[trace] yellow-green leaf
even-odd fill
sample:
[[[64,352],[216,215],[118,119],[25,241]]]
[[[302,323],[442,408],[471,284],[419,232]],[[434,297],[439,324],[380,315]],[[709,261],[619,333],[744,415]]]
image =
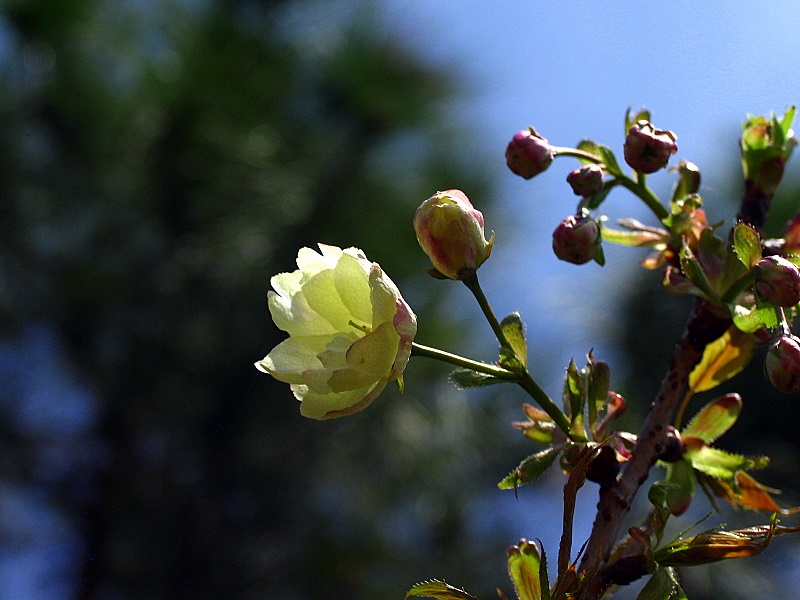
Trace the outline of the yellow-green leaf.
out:
[[[689,378],[689,385],[692,392],[697,393],[712,389],[740,372],[748,363],[757,344],[756,339],[752,334],[744,333],[733,325],[720,337],[706,346],[703,356],[700,362],[692,371]]]
[[[433,580],[415,585],[406,595],[405,598],[414,597],[422,597],[433,598],[437,600],[478,600],[475,597],[442,581]]]
[[[540,579],[541,557],[538,547],[522,538],[517,546],[513,546],[508,549],[508,570],[516,591],[519,600],[542,600],[542,589]]]

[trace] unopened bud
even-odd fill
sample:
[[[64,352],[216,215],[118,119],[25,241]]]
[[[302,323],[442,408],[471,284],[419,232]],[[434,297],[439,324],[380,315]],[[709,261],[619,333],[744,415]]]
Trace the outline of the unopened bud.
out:
[[[780,256],[769,256],[760,260],[755,267],[755,289],[760,299],[775,306],[784,307],[794,306],[800,302],[800,270],[790,261]]]
[[[686,448],[681,438],[680,434],[673,426],[669,426],[667,432],[666,441],[662,451],[658,458],[665,462],[675,462],[681,459],[686,450]]]
[[[494,237],[487,241],[484,235],[484,218],[481,212],[475,209],[465,194],[459,190],[448,190],[436,194],[422,203],[416,211],[413,224],[419,244],[430,259],[435,269],[431,275],[454,279],[461,279],[469,273],[474,272],[490,255]]]
[[[590,197],[600,192],[603,188],[603,172],[601,166],[592,164],[594,165],[585,165],[570,172],[567,177],[567,181],[572,188],[575,195],[585,197]]]
[[[653,173],[665,167],[671,156],[677,152],[676,136],[673,132],[656,129],[649,121],[639,121],[630,128],[624,146],[624,157],[627,164],[636,171],[645,174]]]
[[[589,464],[587,468],[586,475],[587,479],[596,483],[603,484],[607,484],[614,481],[620,470],[620,464],[617,458],[616,452],[609,446],[602,446],[595,457]]]
[[[539,136],[535,130],[530,128],[517,132],[509,143],[505,154],[507,165],[513,173],[526,179],[530,179],[546,170],[553,161],[555,154],[547,139]]]
[[[566,218],[558,225],[553,234],[553,249],[556,256],[561,260],[580,265],[602,256],[601,234],[599,224],[590,217],[579,215],[574,215]]]
[[[767,377],[774,387],[784,393],[792,393],[800,391],[800,341],[795,335],[783,334],[771,345],[767,353],[764,364],[764,370]]]

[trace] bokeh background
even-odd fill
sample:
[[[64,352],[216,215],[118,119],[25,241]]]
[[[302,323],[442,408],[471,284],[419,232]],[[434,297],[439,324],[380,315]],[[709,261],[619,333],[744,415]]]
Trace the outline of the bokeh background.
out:
[[[264,300],[271,274],[292,269],[297,248],[321,242],[361,248],[393,277],[420,318],[419,341],[490,361],[495,345],[464,288],[429,278],[410,224],[415,206],[438,189],[463,188],[497,233],[496,249],[480,275],[498,314],[519,310],[528,324],[534,372],[551,395],[558,395],[565,365],[589,352],[612,363],[612,385],[629,399],[628,425],[634,429],[655,393],[673,342],[679,337],[688,302],[659,291],[657,274],[639,269],[637,250],[607,248],[607,267],[561,265],[550,253],[550,232],[576,203],[563,178],[575,166],[564,160],[528,183],[509,174],[501,155],[513,132],[531,124],[556,145],[571,145],[588,136],[621,151],[624,112],[629,105],[650,107],[655,125],[678,132],[679,156],[697,162],[704,175],[702,193],[712,219],[730,225],[741,188],[736,139],[747,113],[765,114],[800,100],[800,10],[781,2],[564,3],[391,0],[4,0],[0,13],[0,599],[250,598],[335,600],[399,598],[420,579],[444,578],[487,600],[498,585],[512,594],[505,572],[505,549],[521,537],[540,538],[553,556],[560,532],[560,474],[554,473],[515,494],[498,490],[495,483],[534,449],[510,427],[525,399],[517,389],[459,392],[446,383],[448,367],[415,358],[407,369],[405,393],[389,390],[368,410],[341,421],[316,423],[301,418],[289,390],[251,366],[284,337],[270,321]],[[723,391],[740,390],[745,398],[744,416],[722,443],[727,449],[772,455],[773,463],[759,478],[785,490],[781,502],[800,505],[800,398],[781,396],[764,384],[759,357]],[[800,544],[783,538],[759,558],[682,572],[690,598],[794,598],[800,570]],[[774,235],[800,205],[798,169],[791,165],[768,227]],[[581,492],[575,537],[579,546],[591,523],[596,491],[590,484]],[[649,215],[629,197],[616,191],[602,208],[611,218]],[[748,525],[766,522],[767,516],[725,511],[706,522]],[[701,496],[678,530],[702,519],[712,506]],[[673,179],[667,173],[652,177],[654,189],[667,196]]]

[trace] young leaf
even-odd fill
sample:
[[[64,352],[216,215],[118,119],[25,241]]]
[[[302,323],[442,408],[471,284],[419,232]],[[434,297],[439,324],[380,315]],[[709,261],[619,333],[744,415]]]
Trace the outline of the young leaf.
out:
[[[551,466],[561,450],[561,447],[551,447],[528,457],[520,463],[520,465],[498,484],[499,489],[515,489],[521,485],[535,480],[540,476]]]
[[[680,261],[681,267],[687,279],[699,289],[705,297],[717,303],[719,302],[718,294],[711,284],[701,264],[687,244],[685,242],[683,248],[680,254]]]
[[[738,305],[734,307],[733,316],[733,322],[740,331],[747,333],[752,333],[762,328],[767,328],[769,329],[777,327],[779,320],[777,309],[775,306],[766,303],[762,304],[757,303],[754,307],[750,308],[744,306]]]
[[[518,312],[514,312],[505,317],[501,323],[501,327],[512,349],[523,366],[527,366],[527,352],[524,325]]]
[[[699,448],[688,450],[685,455],[686,460],[691,463],[692,467],[710,476],[725,481],[730,485],[736,487],[736,473],[741,470],[746,470],[754,466],[754,462],[749,458],[745,456],[731,453],[702,444]]]
[[[599,154],[602,159],[608,173],[614,176],[621,176],[623,173],[615,156],[609,147],[599,144],[598,149]]]
[[[433,580],[415,585],[406,595],[405,598],[414,597],[420,597],[433,598],[437,600],[478,600],[475,597],[442,581]]]
[[[510,371],[515,372],[521,371],[524,367],[524,366],[514,350],[501,346],[499,349],[499,362],[500,366]]]
[[[542,600],[542,591],[540,579],[541,557],[538,547],[522,538],[517,546],[513,546],[508,549],[508,570],[516,591],[519,600]]]
[[[666,495],[665,502],[671,514],[678,516],[684,513],[690,505],[694,494],[694,477],[692,465],[685,460],[679,460],[667,465],[667,476],[666,481],[671,484],[666,490]]]
[[[692,370],[689,379],[689,385],[692,392],[697,393],[711,389],[737,374],[744,368],[749,361],[756,346],[756,338],[751,334],[744,333],[733,325],[720,337],[706,346],[701,362]]]
[[[666,524],[671,512],[667,499],[670,490],[674,488],[676,484],[665,481],[656,481],[650,488],[648,492],[648,499],[655,509],[652,513],[649,520],[656,543],[660,542]],[[646,549],[650,548],[650,541],[649,536],[646,536]]]
[[[637,596],[637,600],[689,600],[679,584],[675,575],[674,571],[670,568],[659,567]]]
[[[754,228],[741,221],[734,227],[733,234],[733,247],[736,254],[740,261],[748,268],[753,267],[762,258],[761,241],[759,235]]]
[[[565,381],[562,396],[565,409],[574,423],[576,419],[582,417],[584,393],[580,375],[573,358],[571,359],[566,371]]]
[[[453,371],[450,376],[451,382],[462,388],[470,388],[483,387],[499,383],[507,382],[507,380],[500,379],[488,374],[476,372],[470,369],[463,368]]]
[[[692,437],[700,439],[709,444],[725,433],[738,419],[742,406],[742,399],[738,394],[732,393],[716,399],[704,406],[681,432],[683,437]]]
[[[784,508],[777,504],[771,495],[780,493],[779,491],[768,487],[761,484],[751,476],[743,471],[739,471],[736,475],[736,490],[726,482],[708,477],[702,482],[717,496],[730,502],[732,506],[742,508],[786,515],[800,513],[800,507]]]

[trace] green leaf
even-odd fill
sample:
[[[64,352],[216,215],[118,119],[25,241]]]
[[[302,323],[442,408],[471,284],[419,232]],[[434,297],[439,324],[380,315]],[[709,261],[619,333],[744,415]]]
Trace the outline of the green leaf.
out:
[[[414,597],[422,597],[433,598],[439,600],[478,600],[475,597],[442,581],[432,580],[434,581],[424,582],[416,585],[406,594],[405,598]]]
[[[600,158],[600,153],[599,149],[600,145],[593,141],[588,139],[583,139],[576,147],[576,149],[593,155]],[[585,165],[590,164],[597,164],[594,162],[583,158],[579,158],[580,162]]]
[[[553,463],[555,459],[561,451],[561,447],[551,447],[530,456],[523,460],[520,465],[498,484],[498,488],[503,489],[515,489],[521,485],[533,481],[542,475]]]
[[[715,302],[719,302],[718,294],[711,284],[702,266],[684,240],[684,244],[680,254],[680,262],[682,270],[691,283],[693,283],[703,294],[707,298]]]
[[[664,237],[663,233],[650,230],[642,230],[636,229],[629,231],[618,230],[606,226],[604,222],[601,222],[601,234],[602,240],[620,245],[639,247],[646,247],[661,246],[665,245]]]
[[[450,375],[451,382],[462,388],[472,388],[483,387],[499,383],[508,382],[508,380],[500,379],[488,374],[478,372],[464,368],[453,371]]]
[[[501,327],[512,349],[523,366],[527,366],[527,349],[525,336],[524,325],[518,312],[514,312],[505,317],[501,322]]]
[[[609,147],[599,144],[598,149],[599,154],[602,159],[608,173],[614,176],[621,176],[623,173],[615,156],[611,149]]]
[[[736,484],[736,473],[741,470],[746,470],[756,466],[753,460],[745,456],[728,452],[702,444],[699,448],[689,450],[684,454],[686,461],[690,462],[693,468],[712,477],[723,480],[735,488]]]
[[[752,307],[747,307],[739,305],[735,306],[733,312],[733,322],[740,331],[747,333],[753,333],[762,328],[767,328],[771,329],[777,327],[779,320],[778,312],[775,306],[765,303],[762,304],[758,303]]]
[[[651,114],[649,110],[645,108],[641,108],[636,113],[632,112],[632,107],[628,107],[625,116],[625,128],[624,135],[627,136],[632,125],[641,120],[650,121],[651,119]]]
[[[678,582],[673,569],[669,568],[659,567],[637,596],[637,600],[689,600]]]
[[[508,549],[508,570],[516,591],[519,600],[542,600],[542,590],[540,578],[541,558],[538,547],[522,538],[517,546],[513,546]]]
[[[760,237],[754,228],[740,221],[734,228],[733,233],[733,248],[740,261],[748,268],[753,267],[762,258],[761,243]]]
[[[499,363],[501,367],[513,372],[518,372],[524,369],[524,366],[513,349],[507,348],[504,346],[500,346],[499,351]]]
[[[694,394],[712,389],[740,372],[748,363],[756,346],[756,338],[751,334],[743,332],[733,325],[721,336],[706,346],[701,361],[692,371],[689,377],[689,386]]]
[[[681,432],[683,437],[692,437],[700,439],[709,444],[725,433],[736,421],[741,413],[742,405],[742,399],[738,394],[732,393],[718,398],[707,404],[698,412]]]
[[[573,419],[582,413],[582,388],[580,375],[573,358],[567,367],[562,397],[564,408]]]
[[[667,476],[666,481],[672,485],[667,488],[665,502],[671,514],[678,516],[684,513],[690,505],[695,492],[693,468],[691,464],[685,460],[681,460],[667,464]]]
[[[666,500],[669,492],[676,484],[665,481],[657,481],[652,485],[648,491],[648,499],[655,509],[650,518],[650,523],[657,542],[660,542],[666,523],[672,513]]]

